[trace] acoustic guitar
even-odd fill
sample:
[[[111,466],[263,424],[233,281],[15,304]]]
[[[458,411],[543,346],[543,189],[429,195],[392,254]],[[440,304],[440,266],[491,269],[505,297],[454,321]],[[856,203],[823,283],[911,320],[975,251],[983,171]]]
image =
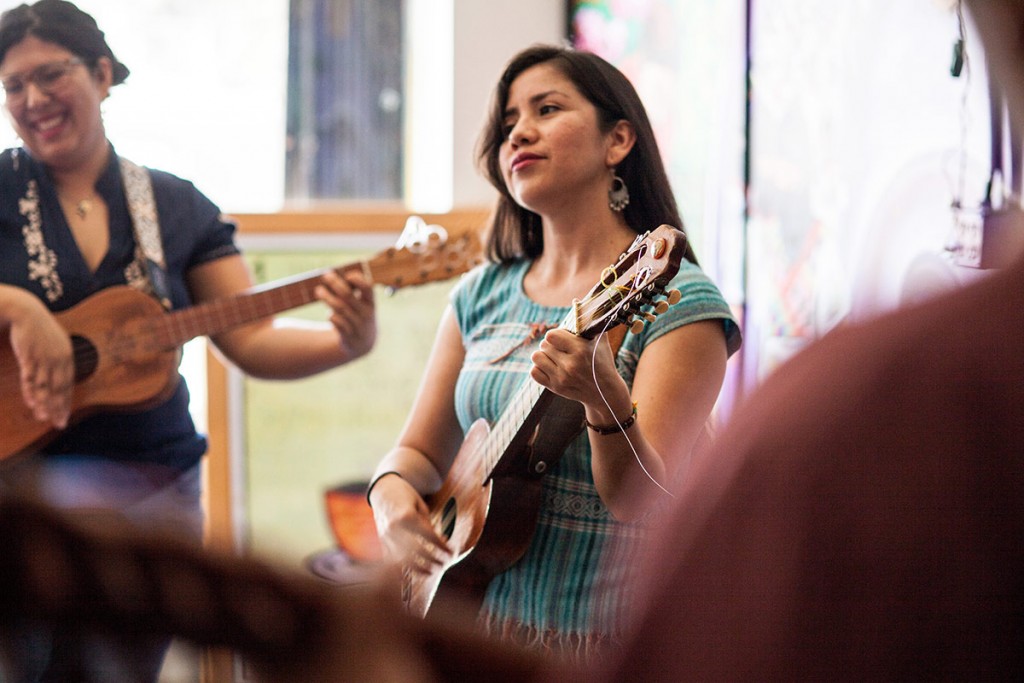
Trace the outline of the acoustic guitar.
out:
[[[430,520],[439,537],[446,539],[452,556],[428,573],[407,569],[404,573],[403,600],[410,613],[424,617],[454,605],[460,610],[479,607],[490,580],[523,556],[532,538],[540,506],[542,475],[553,467],[564,448],[583,426],[580,405],[552,393],[528,377],[493,426],[481,418],[471,426],[439,491],[427,498]],[[577,301],[561,327],[589,339],[623,322],[632,322],[636,331],[681,298],[678,291],[665,292],[665,287],[678,270],[687,243],[683,231],[664,225],[639,237],[581,301]],[[550,408],[555,401],[564,402],[574,426],[549,428]],[[640,310],[662,293],[668,297],[657,302],[653,312]],[[559,444],[553,449],[550,442],[556,434]]]
[[[195,337],[222,332],[315,301],[314,290],[327,268],[258,286],[239,294],[167,313],[154,298],[128,286],[108,287],[55,317],[71,337],[75,370],[71,417],[71,423],[99,410],[132,411],[154,406],[170,397],[177,385],[181,345]],[[478,236],[472,230],[451,238],[441,229],[431,225],[427,238],[419,239],[404,232],[397,245],[368,258],[335,268],[337,273],[362,272],[367,281],[393,289],[445,280],[464,272],[480,262],[482,253]],[[21,397],[18,365],[6,334],[0,344],[0,460],[37,449],[56,436],[57,430],[49,423],[36,420]]]

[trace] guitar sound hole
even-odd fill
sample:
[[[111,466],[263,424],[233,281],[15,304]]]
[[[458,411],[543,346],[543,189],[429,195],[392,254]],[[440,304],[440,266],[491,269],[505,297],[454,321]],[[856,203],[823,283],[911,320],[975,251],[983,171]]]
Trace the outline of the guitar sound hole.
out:
[[[73,354],[75,369],[75,383],[79,382],[94,373],[97,367],[98,361],[98,355],[96,347],[87,339],[76,335],[72,335],[71,340],[73,348]]]
[[[443,509],[441,517],[441,534],[445,540],[450,539],[454,531],[457,515],[456,498],[449,498]]]

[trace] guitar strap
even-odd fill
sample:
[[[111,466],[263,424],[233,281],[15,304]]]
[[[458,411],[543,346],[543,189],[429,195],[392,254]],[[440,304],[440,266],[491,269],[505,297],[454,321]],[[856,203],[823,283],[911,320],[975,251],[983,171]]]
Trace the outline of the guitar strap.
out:
[[[120,166],[125,192],[137,245],[141,249],[147,277],[152,293],[167,311],[172,308],[160,232],[151,179],[148,170],[122,157],[119,157]]]

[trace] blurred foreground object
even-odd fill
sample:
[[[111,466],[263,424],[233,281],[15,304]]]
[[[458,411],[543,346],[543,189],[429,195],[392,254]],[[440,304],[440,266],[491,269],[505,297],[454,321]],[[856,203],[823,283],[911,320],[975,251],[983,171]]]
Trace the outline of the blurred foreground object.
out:
[[[24,499],[0,498],[0,622],[7,661],[16,671],[18,652],[11,651],[11,633],[19,624],[35,622],[74,625],[84,633],[102,630],[128,639],[168,633],[200,645],[231,648],[252,663],[262,682],[385,681],[412,683],[439,681],[530,681],[536,676],[542,661],[511,647],[486,641],[472,632],[472,621],[443,624],[405,616],[389,577],[382,573],[376,583],[341,589],[252,560],[207,551],[175,538],[143,534],[107,512],[83,515],[73,520],[52,509]]]

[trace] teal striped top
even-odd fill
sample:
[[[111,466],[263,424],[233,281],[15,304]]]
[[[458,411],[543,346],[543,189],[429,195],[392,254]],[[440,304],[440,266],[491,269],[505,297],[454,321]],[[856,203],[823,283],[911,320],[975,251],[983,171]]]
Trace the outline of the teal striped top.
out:
[[[572,442],[555,468],[544,477],[542,507],[536,533],[523,559],[490,582],[480,617],[490,632],[533,645],[558,651],[592,651],[596,645],[617,640],[624,622],[624,610],[630,599],[627,577],[629,562],[607,561],[609,557],[628,557],[643,537],[643,523],[626,524],[615,521],[598,495],[591,472],[589,440],[584,432]],[[467,274],[452,293],[452,302],[467,355],[455,391],[456,412],[464,431],[480,417],[493,424],[527,376],[532,365],[529,358],[539,342],[527,341],[534,326],[558,327],[570,308],[538,305],[525,295],[522,283],[531,261],[521,260],[510,265],[486,264]],[[721,320],[730,355],[740,347],[740,331],[721,293],[700,268],[685,260],[669,287],[680,290],[683,299],[637,334],[627,333],[618,356],[619,372],[631,386],[637,362],[647,344],[681,325],[708,319]]]

